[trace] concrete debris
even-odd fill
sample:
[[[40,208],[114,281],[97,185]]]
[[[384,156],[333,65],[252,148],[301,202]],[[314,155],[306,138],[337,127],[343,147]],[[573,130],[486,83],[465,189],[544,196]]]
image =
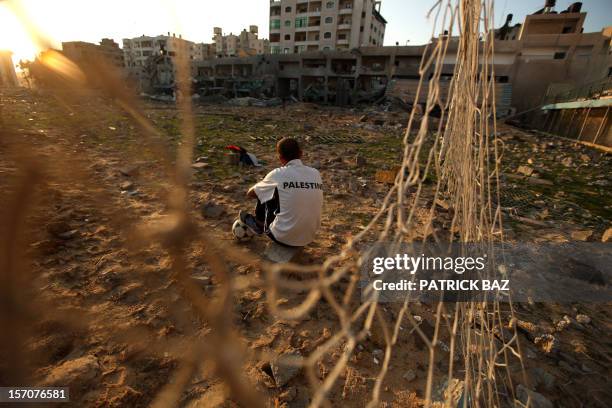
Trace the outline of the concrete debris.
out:
[[[132,182],[130,181],[126,181],[120,184],[120,189],[123,191],[129,191],[134,190],[135,186],[136,185]]]
[[[198,170],[202,170],[210,167],[209,163],[197,162],[192,164],[192,168]]]
[[[612,240],[612,227],[607,229],[605,229],[607,230],[603,233],[601,241],[605,243],[607,242],[611,242]]]
[[[555,325],[556,331],[562,331],[571,325],[571,319],[569,316],[565,315],[564,317],[557,322],[556,323]]]
[[[522,174],[528,177],[532,175],[534,171],[535,170],[531,167],[522,165],[518,167],[517,172],[518,173]]]
[[[576,320],[578,323],[586,325],[591,323],[591,318],[588,316],[583,314],[579,314],[576,316]]]
[[[300,367],[283,362],[283,359],[291,358],[292,359],[301,359],[302,357],[299,352],[294,352],[290,353],[286,353],[281,355],[276,359],[270,363],[271,368],[274,380],[278,388],[279,387],[283,387],[300,373],[301,369]]]
[[[548,353],[558,351],[559,347],[558,341],[553,335],[549,334],[543,334],[534,338],[534,344],[540,348],[543,352]]]
[[[243,97],[237,98],[230,99],[227,103],[232,106],[243,107],[253,106],[256,107],[272,107],[279,106],[283,104],[282,99],[278,98],[266,99],[259,99],[251,97]]]
[[[593,235],[593,231],[591,230],[575,230],[577,231],[572,231],[571,234],[572,239],[576,240],[577,241],[586,241]]]

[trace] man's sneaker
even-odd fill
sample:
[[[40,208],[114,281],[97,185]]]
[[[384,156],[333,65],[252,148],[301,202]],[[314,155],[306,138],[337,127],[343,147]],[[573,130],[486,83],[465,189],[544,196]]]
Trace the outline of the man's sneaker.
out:
[[[242,222],[255,234],[258,235],[262,235],[264,232],[262,227],[257,223],[256,219],[252,214],[248,213],[245,211],[241,210],[239,213],[239,217]]]

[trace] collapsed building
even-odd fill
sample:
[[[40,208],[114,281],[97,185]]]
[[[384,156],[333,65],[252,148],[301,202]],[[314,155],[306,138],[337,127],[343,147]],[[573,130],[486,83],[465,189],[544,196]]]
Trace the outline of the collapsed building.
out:
[[[418,99],[424,101],[432,69],[420,73],[420,64],[424,53],[430,52],[437,41],[447,41],[448,50],[441,68],[441,88],[448,87],[453,77],[459,42],[459,38],[442,35],[425,46],[358,47],[349,51],[335,50],[306,51],[299,54],[277,54],[243,58],[218,58],[193,62],[198,90],[202,95],[222,93],[229,97],[250,96],[275,96],[305,101],[343,105],[377,101],[382,96],[397,98],[410,105],[417,100],[417,88],[422,75],[425,81]],[[523,23],[510,26],[511,17],[496,33],[494,61],[497,112],[499,116],[519,115],[540,109],[552,95],[599,81],[604,81],[612,75],[612,56],[610,52],[611,28],[604,28],[601,32],[583,33],[586,12],[582,12],[581,3],[575,3],[559,13],[554,11],[554,1],[547,1],[545,7],[526,17]]]

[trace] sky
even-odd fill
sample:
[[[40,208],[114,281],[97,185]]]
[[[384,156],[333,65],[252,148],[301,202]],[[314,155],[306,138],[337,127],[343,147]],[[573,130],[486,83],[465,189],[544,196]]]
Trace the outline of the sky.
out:
[[[20,21],[8,7],[9,2],[19,3],[32,24],[57,47],[63,41],[85,41],[98,43],[104,37],[115,39],[121,45],[121,39],[144,35],[157,35],[171,32],[182,35],[186,39],[197,42],[212,42],[213,27],[219,26],[227,33],[237,33],[253,24],[259,26],[260,37],[268,38],[269,12],[269,0],[22,0],[0,0],[0,49],[10,49],[15,53],[14,59],[33,57],[38,50]],[[388,22],[385,37],[385,45],[406,44],[416,45],[426,43],[431,36],[433,21],[425,16],[435,0],[382,0],[381,12]],[[513,23],[522,22],[526,14],[530,14],[543,6],[545,0],[495,0],[495,26],[500,26],[509,12],[514,14]],[[600,31],[603,26],[612,25],[612,0],[583,0],[583,10],[588,12],[584,32]],[[560,11],[566,8],[572,1],[558,0],[556,10]]]

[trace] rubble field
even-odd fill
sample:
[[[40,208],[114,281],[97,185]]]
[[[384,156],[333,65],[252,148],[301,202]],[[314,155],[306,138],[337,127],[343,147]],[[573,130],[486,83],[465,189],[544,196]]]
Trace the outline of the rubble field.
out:
[[[71,406],[148,406],[162,387],[171,381],[182,356],[164,351],[194,336],[207,337],[209,329],[194,317],[171,272],[170,258],[158,245],[141,244],[130,235],[133,226],[164,219],[172,186],[164,155],[174,158],[181,139],[181,116],[172,104],[143,102],[147,119],[161,132],[155,143],[144,137],[137,124],[109,100],[95,94],[57,98],[43,91],[0,90],[0,184],[3,210],[22,176],[20,164],[35,158],[40,173],[23,238],[33,291],[20,300],[35,308],[38,300],[54,307],[30,315],[31,333],[20,333],[35,384],[70,386]],[[325,185],[325,206],[320,237],[308,247],[300,262],[315,263],[340,250],[350,235],[361,231],[378,209],[390,185],[377,180],[377,171],[392,170],[399,164],[408,112],[369,108],[346,109],[299,103],[267,108],[220,105],[195,106],[193,116],[196,140],[189,199],[199,227],[219,242],[234,243],[230,230],[238,211],[253,205],[244,198],[248,188],[277,165],[274,150],[276,140],[287,135],[301,138],[305,152],[304,163],[320,169]],[[497,124],[503,150],[501,182],[505,240],[527,242],[609,241],[612,237],[612,154],[580,144]],[[606,406],[612,396],[609,369],[612,354],[610,305],[596,304],[534,304],[517,304],[516,325],[528,379],[524,379],[517,363],[507,368],[520,397],[529,391],[542,407]],[[307,356],[337,331],[337,318],[329,305],[321,301],[306,320],[287,321],[274,318],[267,310],[265,289],[251,286],[237,292],[234,325],[248,351]],[[422,406],[425,390],[429,350],[418,337],[406,330],[399,337],[381,393],[382,407]],[[361,407],[368,401],[382,361],[384,342],[376,332],[360,345],[329,396],[332,406]],[[269,406],[304,407],[308,405],[308,383],[303,371],[254,361],[245,365],[243,373],[268,399]],[[180,403],[185,407],[235,406],[213,368],[205,362],[188,383]],[[218,283],[202,258],[203,249],[195,245],[188,252],[189,265],[205,296],[213,295]],[[434,398],[442,399],[448,368],[448,335],[442,337],[436,352]],[[242,145],[265,164],[260,168],[232,165],[225,145]],[[427,303],[411,305],[411,313],[420,316],[425,334],[433,334],[435,308]],[[450,235],[450,209],[443,203],[435,208],[434,232]],[[340,348],[322,358],[315,367],[323,379],[341,353]],[[231,265],[234,276],[256,276],[261,272],[247,265]],[[243,244],[244,248],[261,255],[267,243],[262,237]],[[425,209],[433,200],[433,175],[420,198]],[[390,320],[398,313],[393,306],[384,306]],[[423,240],[423,231],[416,230],[411,238]],[[297,300],[286,295],[283,301],[290,305]],[[5,375],[0,361],[0,384]]]

